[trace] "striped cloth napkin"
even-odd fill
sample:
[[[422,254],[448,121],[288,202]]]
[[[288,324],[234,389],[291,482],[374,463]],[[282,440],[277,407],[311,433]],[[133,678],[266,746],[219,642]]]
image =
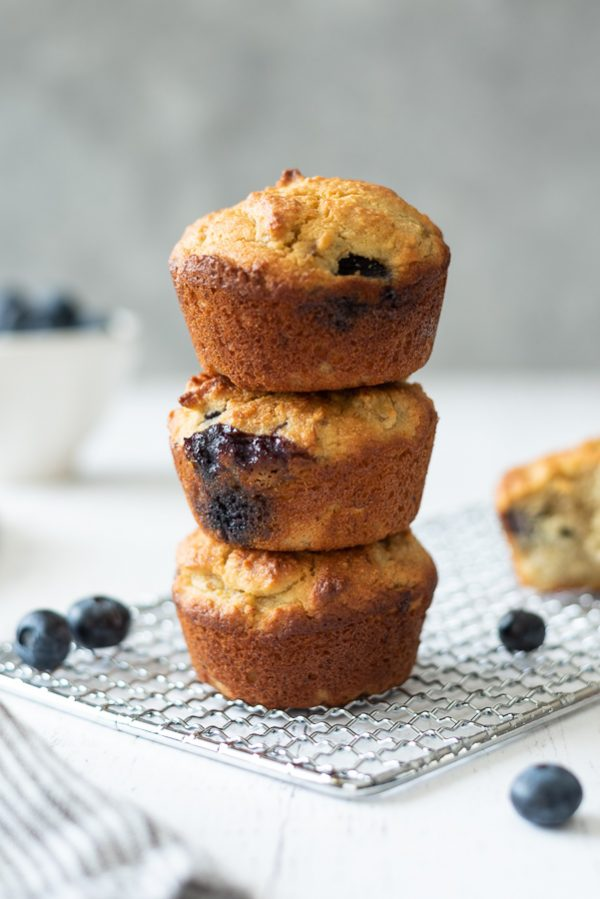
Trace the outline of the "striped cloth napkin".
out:
[[[0,704],[0,898],[5,899],[241,899],[241,894],[216,881],[214,874],[209,874],[206,859],[194,859],[186,847],[170,832],[152,821],[144,812],[127,802],[118,802],[73,773],[36,734],[19,722]]]

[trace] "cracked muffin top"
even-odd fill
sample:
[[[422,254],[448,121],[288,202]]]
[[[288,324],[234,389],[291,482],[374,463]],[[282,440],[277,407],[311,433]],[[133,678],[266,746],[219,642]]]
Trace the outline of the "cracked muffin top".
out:
[[[410,531],[365,546],[327,552],[270,552],[232,547],[198,528],[179,545],[177,557],[178,569],[174,592],[178,602],[186,607],[193,606],[200,613],[225,618],[241,618],[244,624],[265,628],[298,624],[304,619],[317,617],[337,623],[346,615],[363,611],[372,613],[401,604],[408,610],[412,604],[430,600],[437,578],[434,562]]]
[[[447,268],[450,255],[439,228],[390,189],[363,181],[304,176],[296,169],[284,171],[276,185],[251,194],[237,205],[208,214],[188,227],[172,252],[170,262],[172,270],[181,268],[188,257],[218,257],[246,271],[260,272],[266,277],[304,279],[307,285],[321,286],[331,282],[331,277],[348,276],[413,282],[428,272]]]
[[[508,472],[500,482],[497,493],[497,509],[513,550],[517,572],[521,580],[542,590],[555,590],[581,586],[600,587],[600,438],[571,449],[549,455]]]
[[[600,438],[587,441],[576,447],[547,455],[530,463],[512,469],[505,474],[498,488],[497,497],[497,505],[502,511],[514,503],[535,495],[540,491],[550,486],[559,494],[572,492],[575,483],[580,479],[588,477],[599,483],[596,489],[583,490],[583,500],[600,506]]]
[[[180,407],[169,414],[169,426],[172,443],[179,443],[194,434],[216,426],[226,426],[248,434],[276,436],[284,446],[291,444],[315,457],[333,458],[346,456],[369,446],[372,442],[410,441],[436,417],[434,406],[419,385],[401,382],[357,389],[304,394],[288,393],[261,394],[237,388],[225,376],[204,374],[190,379],[186,391],[180,399]]]

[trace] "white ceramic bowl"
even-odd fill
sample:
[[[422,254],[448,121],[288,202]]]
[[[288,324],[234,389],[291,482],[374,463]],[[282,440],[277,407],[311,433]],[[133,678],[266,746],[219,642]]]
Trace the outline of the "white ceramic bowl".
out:
[[[104,410],[115,390],[134,362],[139,325],[136,316],[127,310],[118,310],[110,315],[105,327],[0,333],[0,479],[4,481],[59,477],[67,473],[71,467],[79,444]]]

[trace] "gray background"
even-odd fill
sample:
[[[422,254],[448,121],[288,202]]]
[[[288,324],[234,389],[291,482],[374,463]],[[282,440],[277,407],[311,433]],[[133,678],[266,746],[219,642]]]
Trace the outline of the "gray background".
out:
[[[252,190],[273,182],[284,167],[298,166],[307,174],[339,175],[385,182],[441,225],[454,254],[433,367],[597,367],[600,330],[600,293],[598,285],[600,182],[600,4],[591,2],[461,0],[417,3],[404,0],[110,0],[1,0],[0,63],[1,278],[38,288],[51,284],[73,285],[97,308],[125,304],[138,310],[145,320],[145,371],[190,373],[195,364],[167,273],[166,258],[184,225],[210,209],[236,202]]]

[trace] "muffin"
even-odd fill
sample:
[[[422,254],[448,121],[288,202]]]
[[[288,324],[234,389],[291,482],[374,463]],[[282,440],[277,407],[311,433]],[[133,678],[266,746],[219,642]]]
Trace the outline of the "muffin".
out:
[[[578,588],[600,589],[600,439],[595,439],[569,450],[546,456],[532,463],[509,471],[501,481],[497,494],[497,508],[510,545],[517,575],[523,583],[544,591]]]
[[[276,708],[340,705],[360,696],[380,692],[402,683],[409,675],[415,661],[424,618],[438,579],[433,561],[409,531],[366,546],[323,553],[278,553],[235,548],[198,529],[180,544],[173,595],[194,668],[201,680],[211,684],[227,697]]]
[[[407,528],[417,514],[433,442],[437,417],[432,402],[418,385],[399,383],[334,392],[290,394],[259,394],[237,388],[223,376],[202,375],[191,379],[177,409],[170,414],[169,423],[171,446],[175,464],[192,512],[198,523],[215,537],[232,544],[268,550],[328,550],[373,542]]]
[[[236,206],[208,214],[187,228],[170,257],[170,271],[198,358],[205,371],[222,373],[240,388],[268,392],[333,390],[403,380],[424,365],[431,352],[443,298],[450,253],[437,226],[388,188],[359,181],[304,176],[296,170],[287,170],[275,186],[252,194]]]

